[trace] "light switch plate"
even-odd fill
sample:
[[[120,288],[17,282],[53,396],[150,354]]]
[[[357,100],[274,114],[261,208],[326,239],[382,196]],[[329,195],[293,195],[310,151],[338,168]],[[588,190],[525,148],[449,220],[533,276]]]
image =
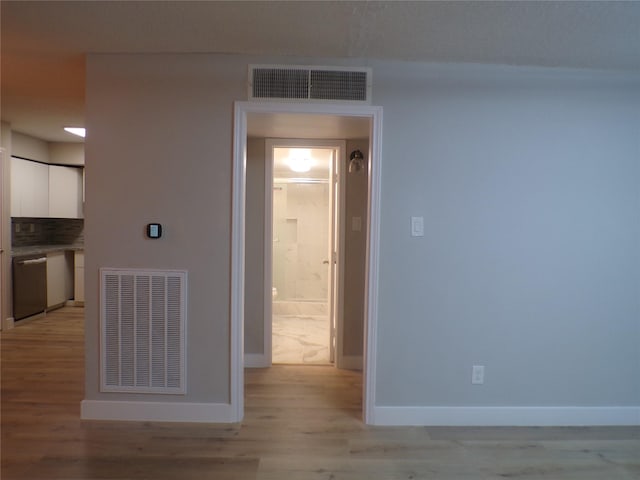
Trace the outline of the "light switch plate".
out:
[[[421,216],[411,216],[411,237],[420,237],[424,236],[424,218]]]

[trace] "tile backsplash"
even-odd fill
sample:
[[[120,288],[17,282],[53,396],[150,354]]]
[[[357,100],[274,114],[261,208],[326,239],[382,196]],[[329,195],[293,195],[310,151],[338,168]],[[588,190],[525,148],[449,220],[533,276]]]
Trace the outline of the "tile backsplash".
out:
[[[48,218],[12,217],[12,247],[21,247],[39,245],[78,245],[83,244],[84,238],[83,239],[84,219]]]

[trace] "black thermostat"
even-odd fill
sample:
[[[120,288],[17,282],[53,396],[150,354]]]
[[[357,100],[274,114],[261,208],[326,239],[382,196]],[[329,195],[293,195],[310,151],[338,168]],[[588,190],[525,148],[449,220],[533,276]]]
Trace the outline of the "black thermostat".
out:
[[[155,223],[151,223],[147,225],[146,234],[147,232],[147,237],[153,239],[157,239],[161,237],[162,233],[162,228],[161,224]]]

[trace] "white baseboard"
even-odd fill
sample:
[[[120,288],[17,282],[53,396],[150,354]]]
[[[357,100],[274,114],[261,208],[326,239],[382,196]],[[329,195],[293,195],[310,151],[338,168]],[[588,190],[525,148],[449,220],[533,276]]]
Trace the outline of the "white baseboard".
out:
[[[233,411],[230,404],[162,402],[107,401],[96,400],[82,400],[81,405],[81,420],[137,421],[178,422],[213,423],[234,423]]]
[[[2,330],[9,330],[15,327],[15,321],[13,317],[7,317],[9,318],[5,318],[3,323],[2,326]]]
[[[343,356],[338,363],[337,367],[342,369],[363,371],[363,356]]]
[[[244,353],[244,368],[267,368],[271,366],[271,362],[267,355],[261,354],[248,354]]]
[[[374,414],[371,424],[377,425],[414,426],[635,426],[640,425],[640,406],[634,407],[388,407],[378,406],[373,408]]]

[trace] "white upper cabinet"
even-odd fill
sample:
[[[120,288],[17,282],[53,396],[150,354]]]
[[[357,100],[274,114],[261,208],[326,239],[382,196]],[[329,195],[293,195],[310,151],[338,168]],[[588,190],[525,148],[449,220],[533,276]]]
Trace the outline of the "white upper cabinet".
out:
[[[49,168],[49,207],[48,216],[55,218],[83,218],[82,212],[83,206],[82,202],[83,184],[82,169],[78,168],[51,165]]]
[[[18,217],[45,217],[49,216],[49,166],[41,163],[19,159],[12,157],[11,162],[11,215]]]
[[[83,175],[82,168],[49,165],[27,160],[11,157],[11,217],[22,217],[83,218]]]

